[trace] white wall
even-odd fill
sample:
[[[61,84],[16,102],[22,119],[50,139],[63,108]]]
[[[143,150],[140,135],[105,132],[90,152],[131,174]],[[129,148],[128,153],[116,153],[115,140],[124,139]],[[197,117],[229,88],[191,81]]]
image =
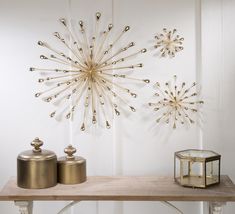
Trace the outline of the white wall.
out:
[[[203,87],[203,95],[207,101],[205,105],[204,113],[205,117],[204,118],[205,122],[202,131],[203,147],[217,151],[222,155],[222,174],[228,174],[235,182],[235,172],[233,162],[235,145],[234,144],[234,122],[235,116],[233,113],[234,97],[235,63],[233,57],[235,53],[235,43],[234,39],[235,33],[235,29],[231,26],[234,19],[235,6],[235,2],[231,0],[210,0],[202,2],[202,66],[201,79]],[[234,213],[234,204],[230,204],[225,209],[225,213]]]
[[[234,41],[235,31],[232,27],[231,21],[234,17],[235,3],[231,0],[180,0],[176,1],[170,0],[105,0],[82,0],[60,1],[0,0],[0,69],[1,125],[0,138],[3,146],[0,152],[0,188],[4,185],[10,176],[16,176],[16,158],[18,153],[29,148],[29,143],[34,137],[38,136],[44,140],[46,148],[53,150],[61,157],[64,146],[71,142],[78,147],[80,154],[88,160],[88,175],[173,175],[173,152],[188,148],[199,148],[212,149],[222,154],[222,172],[229,175],[235,180],[235,174],[233,165],[229,164],[234,156],[233,131],[234,116],[233,112],[234,72]],[[137,112],[117,119],[113,123],[114,127],[110,130],[98,130],[94,128],[87,133],[81,133],[78,127],[78,123],[71,124],[66,121],[59,123],[49,118],[48,114],[53,108],[49,105],[35,99],[33,95],[39,88],[36,75],[28,71],[29,66],[43,65],[38,57],[44,50],[39,48],[36,44],[38,40],[46,40],[56,45],[57,44],[51,35],[54,31],[64,31],[56,20],[61,17],[71,17],[78,20],[83,19],[92,24],[93,16],[96,11],[102,12],[104,25],[113,21],[116,30],[127,24],[133,27],[127,39],[121,42],[135,41],[139,48],[145,47],[150,49],[146,55],[139,58],[145,65],[140,75],[152,80],[151,85],[137,89],[138,93]],[[202,86],[202,93],[205,103],[203,110],[204,124],[200,127],[195,125],[190,129],[183,129],[171,130],[168,126],[162,127],[156,126],[152,117],[152,111],[142,104],[148,102],[154,92],[152,86],[155,81],[169,80],[176,73],[181,81],[199,81]],[[137,213],[175,213],[166,207],[154,202],[82,202],[73,209],[72,213],[88,213],[117,214]],[[184,45],[185,49],[173,59],[160,59],[155,55],[156,51],[151,49],[154,35],[164,27],[177,28],[185,40]],[[55,213],[65,204],[61,202],[36,202],[35,207],[35,213]],[[185,213],[200,214],[201,207],[200,203],[180,203],[176,203]],[[0,202],[0,213],[17,213],[13,203]],[[235,205],[231,205],[226,208],[225,213],[234,213]]]

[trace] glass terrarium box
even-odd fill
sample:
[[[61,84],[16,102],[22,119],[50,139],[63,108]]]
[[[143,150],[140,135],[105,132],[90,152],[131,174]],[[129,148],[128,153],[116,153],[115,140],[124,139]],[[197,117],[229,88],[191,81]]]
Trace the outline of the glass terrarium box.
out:
[[[191,149],[175,152],[174,163],[174,178],[176,182],[183,186],[190,187],[205,188],[212,185],[220,183],[220,169],[221,155],[218,154],[212,151],[206,150],[200,150]]]

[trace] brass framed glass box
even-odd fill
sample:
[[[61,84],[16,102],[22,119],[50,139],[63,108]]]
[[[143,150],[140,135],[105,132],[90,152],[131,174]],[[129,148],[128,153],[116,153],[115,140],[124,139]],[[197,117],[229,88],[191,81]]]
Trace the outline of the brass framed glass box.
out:
[[[174,178],[176,182],[183,186],[192,187],[205,188],[212,185],[220,183],[220,171],[221,155],[218,154],[212,151],[206,150],[202,150],[191,149],[175,152],[174,163]]]

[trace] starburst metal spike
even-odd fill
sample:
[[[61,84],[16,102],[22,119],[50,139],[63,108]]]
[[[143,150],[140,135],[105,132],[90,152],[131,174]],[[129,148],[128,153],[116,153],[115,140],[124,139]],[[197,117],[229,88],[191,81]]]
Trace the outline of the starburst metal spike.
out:
[[[186,83],[177,84],[177,77],[173,75],[173,83],[170,81],[166,82],[162,87],[158,81],[155,85],[157,90],[155,94],[157,98],[156,102],[149,102],[149,107],[154,107],[153,110],[159,115],[156,121],[158,123],[163,122],[167,123],[172,124],[173,129],[177,129],[177,123],[184,124],[192,124],[196,121],[192,118],[198,111],[198,104],[203,104],[204,102],[197,99],[198,93],[196,90],[196,84],[195,82],[189,87],[185,89]],[[195,92],[189,92],[193,90]],[[179,90],[178,92],[178,88],[180,88]]]
[[[132,41],[125,46],[120,48],[116,47],[121,38],[126,32],[130,30],[130,26],[125,26],[123,30],[116,37],[111,43],[108,43],[110,32],[113,28],[113,24],[109,24],[106,30],[100,32],[99,25],[101,13],[97,12],[95,15],[95,26],[94,33],[88,37],[83,21],[78,21],[79,30],[79,35],[72,30],[67,20],[63,18],[58,20],[64,27],[70,38],[68,39],[58,32],[52,34],[67,48],[71,55],[67,55],[62,52],[55,49],[43,41],[38,41],[38,45],[46,48],[53,53],[47,55],[41,55],[39,58],[58,63],[66,68],[39,68],[31,67],[29,71],[41,71],[47,76],[43,78],[39,78],[38,82],[42,84],[50,83],[51,86],[46,90],[36,93],[34,97],[40,97],[46,102],[58,103],[59,109],[62,104],[64,106],[62,113],[56,110],[50,113],[50,117],[54,117],[58,114],[64,114],[65,118],[72,120],[79,106],[83,107],[83,117],[80,129],[84,132],[89,125],[89,123],[97,125],[97,121],[103,121],[108,130],[111,126],[109,121],[112,119],[107,110],[108,108],[112,108],[112,115],[120,115],[119,107],[117,106],[116,101],[125,106],[133,112],[137,110],[127,102],[128,96],[136,98],[137,94],[131,90],[122,86],[117,82],[113,82],[113,78],[121,78],[126,80],[137,81],[148,84],[151,80],[147,79],[139,79],[121,72],[143,67],[143,63],[124,65],[117,65],[122,63],[147,51],[145,48],[139,50],[134,53],[123,55],[136,46]],[[117,51],[111,51],[115,46]],[[115,73],[111,72],[118,71]]]
[[[54,32],[53,34],[56,38],[61,39],[60,34],[58,32]]]
[[[66,28],[67,26],[67,24],[66,19],[62,18],[58,20],[65,26]]]
[[[47,59],[49,58],[43,55],[40,55],[40,59]]]
[[[83,25],[84,27],[84,24],[82,20],[79,21],[79,25],[82,31],[83,29],[84,31]]]
[[[113,24],[109,24],[108,27],[108,31],[109,31],[113,28]]]
[[[184,41],[184,38],[180,38],[180,36],[175,34],[177,30],[175,29],[172,30],[174,31],[168,30],[165,28],[163,28],[163,33],[159,34],[154,37],[156,40],[156,45],[153,46],[157,49],[160,48],[160,53],[161,57],[165,57],[167,56],[171,57],[175,57],[176,53],[182,50],[183,50],[182,43],[183,45],[182,41]]]
[[[81,130],[81,131],[85,131],[85,123],[82,123]]]
[[[98,22],[101,16],[101,13],[99,12],[97,12],[96,15],[96,19]]]
[[[130,26],[125,26],[124,31],[125,32],[129,31],[130,30]]]
[[[42,41],[38,41],[38,45],[43,46],[44,46],[44,43]]]

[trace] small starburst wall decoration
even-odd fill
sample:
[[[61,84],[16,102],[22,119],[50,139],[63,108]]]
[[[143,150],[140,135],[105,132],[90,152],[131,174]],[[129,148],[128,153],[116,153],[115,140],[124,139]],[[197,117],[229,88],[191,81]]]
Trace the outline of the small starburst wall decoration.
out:
[[[126,108],[133,112],[137,111],[133,106],[129,104],[129,97],[137,98],[137,94],[122,85],[127,80],[141,82],[145,84],[150,82],[150,80],[136,78],[132,75],[135,70],[143,67],[142,63],[135,64],[126,62],[137,56],[146,52],[145,48],[133,51],[135,44],[134,42],[130,42],[124,46],[119,45],[121,38],[130,30],[130,26],[125,26],[119,34],[115,34],[113,42],[108,41],[112,39],[111,34],[113,30],[113,25],[109,24],[102,32],[100,25],[101,13],[97,12],[95,15],[95,28],[93,33],[89,37],[88,30],[83,21],[78,21],[76,29],[72,28],[70,22],[63,18],[59,20],[65,29],[67,37],[57,32],[53,34],[65,48],[64,52],[52,47],[47,43],[39,40],[38,45],[46,48],[52,53],[49,55],[41,55],[40,59],[51,61],[60,65],[55,68],[39,68],[31,67],[29,71],[39,71],[46,76],[38,80],[39,83],[45,84],[48,88],[35,94],[36,97],[40,97],[47,102],[59,103],[56,110],[50,113],[50,117],[54,117],[59,114],[68,119],[72,119],[76,111],[83,111],[82,115],[81,130],[84,131],[89,123],[94,125],[98,121],[106,126],[106,128],[110,128],[110,121],[114,115],[120,115],[121,110]],[[65,53],[70,51],[70,55]],[[111,115],[107,113],[111,111]]]
[[[173,81],[169,81],[162,85],[158,81],[155,85],[157,92],[155,93],[156,101],[154,102],[150,102],[148,106],[153,107],[153,110],[157,112],[157,116],[156,123],[164,122],[168,124],[172,124],[174,130],[177,126],[177,124],[185,124],[189,125],[195,123],[195,119],[193,119],[199,109],[200,105],[204,103],[202,100],[198,100],[198,94],[195,81],[191,86],[187,86],[185,82],[180,83],[182,84],[177,84],[177,76],[174,74]]]
[[[156,49],[160,49],[160,51],[161,57],[165,57],[167,56],[171,57],[175,57],[176,53],[183,50],[183,46],[182,46],[184,39],[177,34],[176,35],[177,30],[176,29],[170,30],[163,28],[163,32],[155,36],[156,41],[156,45],[154,46]]]

